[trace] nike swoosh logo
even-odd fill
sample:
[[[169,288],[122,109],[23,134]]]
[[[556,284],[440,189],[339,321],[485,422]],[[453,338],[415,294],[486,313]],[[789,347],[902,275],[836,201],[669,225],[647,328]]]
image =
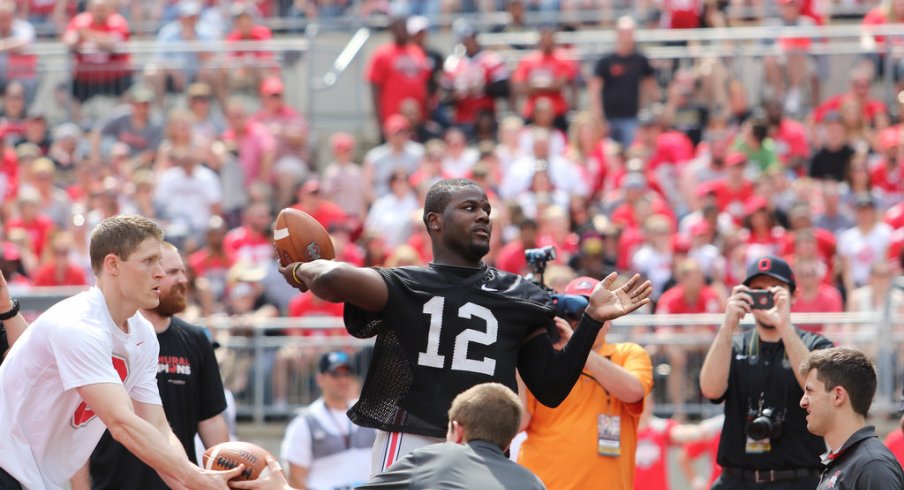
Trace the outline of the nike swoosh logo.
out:
[[[136,343],[136,347],[141,345],[145,342],[143,341],[138,342]]]
[[[482,284],[481,287],[482,290],[492,292],[498,292],[498,289],[493,288],[489,288],[486,284]]]

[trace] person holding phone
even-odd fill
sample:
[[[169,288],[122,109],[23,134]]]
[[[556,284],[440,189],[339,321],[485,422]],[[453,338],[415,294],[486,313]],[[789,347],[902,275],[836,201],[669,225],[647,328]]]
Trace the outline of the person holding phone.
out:
[[[712,488],[716,490],[732,488],[815,489],[819,481],[821,467],[819,455],[825,450],[822,440],[807,431],[805,411],[798,406],[806,379],[797,369],[810,351],[832,347],[832,342],[818,334],[797,329],[790,321],[790,308],[796,289],[795,275],[787,262],[777,257],[765,256],[752,262],[742,285],[735,286],[727,301],[725,318],[706,356],[700,375],[701,392],[714,403],[724,402],[725,418],[717,454],[717,461],[724,471]],[[749,313],[755,317],[755,327],[747,332],[739,329],[740,320]]]

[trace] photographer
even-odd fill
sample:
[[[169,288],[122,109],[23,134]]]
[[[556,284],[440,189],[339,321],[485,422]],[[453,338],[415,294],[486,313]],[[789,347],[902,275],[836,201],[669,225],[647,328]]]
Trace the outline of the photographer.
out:
[[[653,384],[651,358],[642,347],[634,343],[607,343],[606,336],[611,324],[606,321],[598,334],[580,377],[563,403],[555,408],[543,406],[523,384],[518,387],[525,407],[522,425],[528,436],[520,448],[518,462],[536,474],[548,488],[597,488],[601,477],[605,479],[606,488],[630,490],[634,488],[633,482],[638,425],[645,399]],[[557,321],[561,324],[568,322],[572,328],[577,324],[581,309],[570,303],[576,298],[582,298],[584,305],[599,281],[589,277],[580,277],[571,281],[565,289],[565,295],[558,295],[556,303]],[[571,329],[563,325],[560,330],[565,333],[556,347],[564,345]]]
[[[724,402],[725,421],[716,459],[724,471],[712,489],[754,488],[793,489],[817,488],[820,471],[820,454],[825,451],[823,441],[809,433],[806,427],[805,412],[797,405],[803,394],[804,378],[796,369],[811,350],[830,348],[832,343],[820,335],[796,329],[790,322],[790,306],[797,284],[788,262],[776,257],[767,256],[754,261],[748,269],[744,283],[734,288],[727,302],[726,315],[702,367],[700,381],[702,394],[715,403]],[[753,313],[756,328],[745,332],[738,331],[740,321],[746,313]]]

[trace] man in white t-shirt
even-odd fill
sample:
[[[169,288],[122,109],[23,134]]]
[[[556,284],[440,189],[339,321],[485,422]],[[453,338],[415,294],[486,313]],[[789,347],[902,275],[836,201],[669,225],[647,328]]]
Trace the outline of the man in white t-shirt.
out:
[[[157,471],[172,488],[227,489],[226,480],[237,475],[242,467],[226,472],[209,472],[191,464],[165,418],[155,380],[159,347],[152,325],[138,313],[139,308],[155,308],[159,302],[159,284],[164,272],[160,264],[162,232],[155,222],[139,216],[116,216],[103,220],[91,234],[90,255],[97,286],[58,303],[40,316],[15,343],[0,370],[0,488],[21,488],[64,489],[69,479],[88,459],[106,427],[116,440]]]
[[[842,273],[845,289],[851,291],[868,283],[871,267],[874,262],[885,260],[893,229],[888,225],[880,221],[876,208],[875,198],[867,193],[855,197],[854,201],[855,213],[855,226],[841,233],[838,240],[838,251],[842,264]]]
[[[357,384],[349,355],[344,352],[336,351],[324,354],[319,361],[319,372],[316,379],[323,395],[300,412],[287,428],[281,447],[281,458],[288,463],[288,479],[291,486],[313,490],[329,490],[353,487],[369,481],[371,454],[376,435],[374,429],[354,425],[345,413],[356,400],[353,399]]]

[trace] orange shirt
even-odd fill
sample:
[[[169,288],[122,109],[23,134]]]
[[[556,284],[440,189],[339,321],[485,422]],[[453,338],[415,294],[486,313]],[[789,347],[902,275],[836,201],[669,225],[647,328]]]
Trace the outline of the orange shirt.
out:
[[[518,463],[533,471],[550,490],[562,489],[605,488],[615,490],[632,490],[635,467],[635,457],[637,442],[637,426],[643,407],[643,401],[628,404],[610,397],[598,382],[585,370],[564,402],[554,409],[542,405],[528,391],[526,408],[531,417],[526,439],[519,450]],[[650,391],[653,384],[651,359],[643,348],[633,343],[603,344],[597,352],[628,371],[642,383],[645,397]],[[620,417],[620,457],[611,457],[598,455],[597,418],[602,414]]]

